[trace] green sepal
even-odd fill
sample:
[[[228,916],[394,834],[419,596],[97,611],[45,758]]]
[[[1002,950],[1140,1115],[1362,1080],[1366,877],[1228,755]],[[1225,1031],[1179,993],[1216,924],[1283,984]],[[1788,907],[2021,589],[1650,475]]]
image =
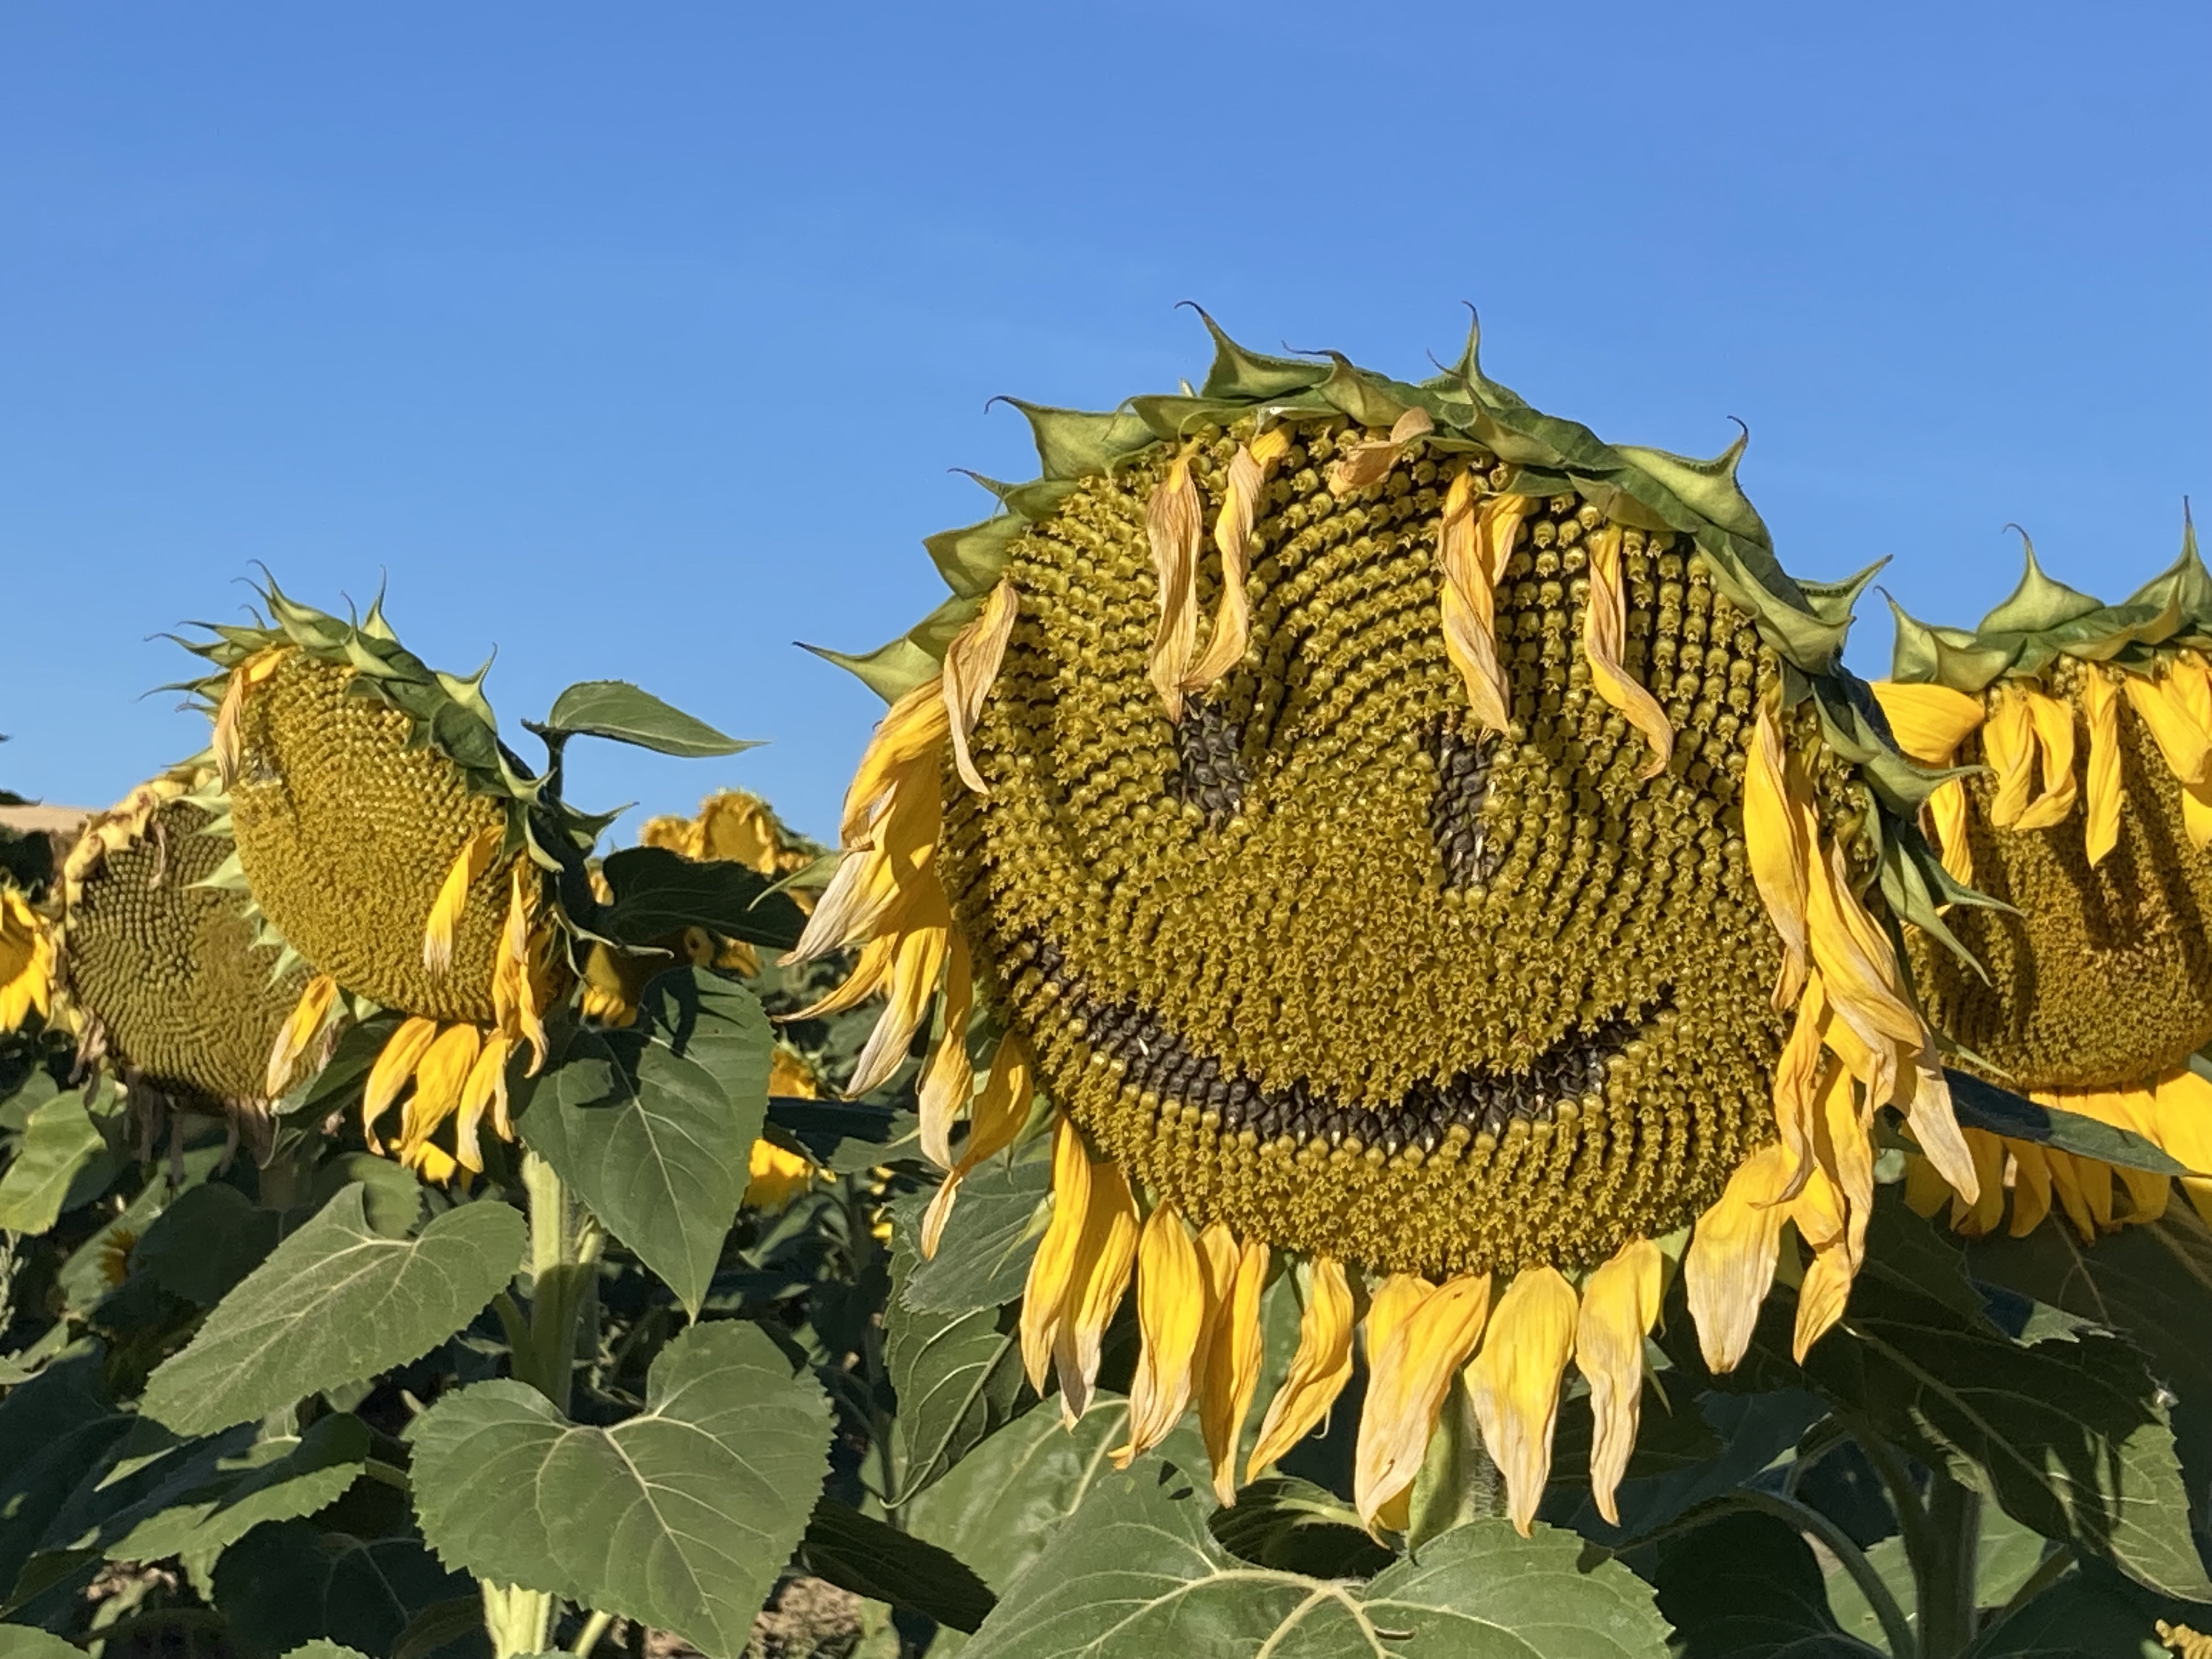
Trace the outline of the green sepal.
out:
[[[1253,353],[1236,343],[1203,308],[1194,304],[1189,307],[1196,312],[1213,340],[1216,356],[1200,392],[1205,398],[1256,404],[1312,388],[1326,377],[1326,370],[1309,361]]]
[[[2042,570],[2029,538],[2021,532],[2024,546],[2024,571],[2012,594],[1985,616],[1977,632],[1982,636],[2015,635],[2022,636],[2043,635],[2105,610],[2104,603],[2051,578]]]
[[[871,652],[854,655],[804,643],[802,648],[848,670],[890,704],[939,674],[950,642],[981,608],[981,599],[955,595],[906,634]]]
[[[1104,413],[1093,413],[1031,404],[1008,397],[1004,400],[1022,412],[1031,426],[1044,477],[1050,480],[1081,478],[1109,471],[1120,461],[1153,445],[1157,438],[1144,421],[1127,407]]]
[[[1025,516],[1000,514],[963,528],[946,531],[925,538],[923,543],[941,577],[956,597],[979,599],[996,585],[1004,568],[1012,543],[1030,526]]]
[[[1902,684],[1936,684],[1975,696],[2005,672],[2016,655],[2011,647],[1980,646],[1971,631],[1931,626],[1911,617],[1893,597],[1887,596],[1895,625],[1891,678]]]

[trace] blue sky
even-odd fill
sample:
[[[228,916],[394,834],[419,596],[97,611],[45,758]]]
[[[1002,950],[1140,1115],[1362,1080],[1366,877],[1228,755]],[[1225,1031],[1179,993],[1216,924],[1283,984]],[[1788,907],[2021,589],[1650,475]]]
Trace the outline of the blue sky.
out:
[[[1474,301],[1495,377],[1610,437],[1708,454],[1749,422],[1745,480],[1794,571],[1831,577],[1894,554],[1885,583],[1917,612],[1972,621],[2012,585],[2021,521],[2055,574],[2112,596],[2155,572],[2177,550],[2182,495],[2212,489],[2212,248],[2203,96],[2212,10],[2201,5],[1377,7],[384,5],[15,6],[0,14],[0,786],[58,801],[100,804],[204,739],[157,686],[187,664],[156,629],[236,614],[256,560],[298,596],[335,606],[388,581],[390,613],[421,655],[459,670],[500,647],[489,692],[510,725],[577,678],[628,677],[764,748],[720,763],[600,750],[571,765],[579,803],[679,809],[723,781],[763,789],[799,824],[823,833],[878,704],[792,641],[872,646],[936,601],[921,536],[981,515],[989,501],[951,468],[1029,477],[1026,428],[994,394],[1099,408],[1204,369],[1191,298],[1255,347],[1334,348],[1411,379],[1456,349]],[[1852,656],[1863,672],[1887,662],[1888,622],[1873,600]]]

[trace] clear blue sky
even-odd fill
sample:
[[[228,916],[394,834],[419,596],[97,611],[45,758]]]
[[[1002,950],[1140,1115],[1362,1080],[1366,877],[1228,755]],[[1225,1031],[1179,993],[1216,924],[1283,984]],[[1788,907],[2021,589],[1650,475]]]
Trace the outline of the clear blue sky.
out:
[[[156,686],[185,665],[155,629],[235,613],[257,559],[303,599],[368,598],[387,572],[390,613],[422,655],[459,670],[501,648],[489,690],[510,726],[574,678],[629,677],[765,748],[721,763],[599,750],[575,770],[580,803],[680,809],[722,781],[761,789],[821,833],[878,705],[791,641],[873,646],[936,601],[921,535],[981,516],[989,500],[949,468],[1029,477],[1025,427],[994,394],[1096,407],[1203,372],[1206,345],[1186,297],[1258,347],[1332,347],[1408,377],[1455,350],[1474,301],[1498,378],[1608,436],[1705,454],[1750,423],[1746,481],[1794,570],[1831,577],[1893,553],[1889,586],[1917,611],[1971,621],[2011,586],[2020,520],[2059,576],[2116,595],[2172,557],[2185,494],[2212,492],[2212,264],[2205,106],[2212,10],[2203,5],[1463,6],[11,5],[0,16],[0,785],[58,801],[101,803],[202,740]],[[1888,620],[1875,599],[1853,653],[1863,672],[1887,662]]]

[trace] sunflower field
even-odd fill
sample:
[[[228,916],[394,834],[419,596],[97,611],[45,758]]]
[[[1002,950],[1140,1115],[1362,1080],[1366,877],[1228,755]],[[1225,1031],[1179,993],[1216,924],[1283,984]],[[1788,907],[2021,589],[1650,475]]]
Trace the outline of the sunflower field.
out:
[[[267,584],[247,619],[189,629],[179,685],[206,720],[202,750],[60,828],[0,796],[0,1659],[501,1659],[535,1654],[1004,1659],[1685,1659],[2212,1655],[2212,580],[2195,548],[2109,602],[2027,571],[1975,628],[1896,617],[1893,673],[1869,685],[1842,658],[1869,571],[1835,582],[1790,574],[1736,477],[1741,444],[1708,461],[1607,441],[1489,380],[1476,347],[1424,380],[1241,348],[1211,321],[1206,378],[1098,414],[1024,404],[1042,465],[978,523],[925,538],[948,597],[902,637],[837,663],[887,704],[854,768],[835,848],[797,835],[744,785],[741,740],[624,681],[586,682],[503,729],[483,687],[410,653],[380,604],[341,617]],[[702,762],[697,812],[647,820],[628,847],[562,787],[574,742],[617,741]]]

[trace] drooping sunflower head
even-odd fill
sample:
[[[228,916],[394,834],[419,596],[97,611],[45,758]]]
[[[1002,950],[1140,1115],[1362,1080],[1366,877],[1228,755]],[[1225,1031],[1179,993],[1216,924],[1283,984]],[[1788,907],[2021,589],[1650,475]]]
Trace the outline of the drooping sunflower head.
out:
[[[304,1041],[339,990],[405,1015],[368,1085],[368,1134],[376,1146],[376,1120],[413,1083],[400,1133],[401,1156],[423,1168],[479,1167],[475,1127],[487,1109],[505,1133],[505,1063],[525,1043],[544,1059],[543,1010],[569,981],[554,875],[590,845],[595,826],[568,809],[501,744],[481,679],[437,673],[402,647],[376,605],[355,623],[294,602],[270,584],[264,594],[270,620],[248,627],[219,627],[194,647],[221,672],[196,685],[215,716],[213,757],[229,796],[239,878],[258,912],[315,971],[288,1042]],[[430,1133],[459,1114],[458,1143],[451,1151],[432,1146]]]
[[[1985,977],[1917,935],[1909,943],[1931,1020],[1991,1078],[2042,1102],[2142,1134],[2195,1170],[2212,1166],[2212,1087],[2188,1063],[2212,1037],[2212,585],[2187,522],[2176,563],[2124,601],[2109,605],[2047,577],[2029,546],[2020,586],[1974,629],[1929,627],[1899,612],[1893,679],[1875,687],[1902,746],[1929,766],[1960,769],[1928,799],[1927,820],[1948,870],[2008,908],[1953,911],[1948,924],[1987,970]],[[2162,1213],[2172,1188],[2165,1174],[2113,1168],[2052,1148],[1970,1130],[1968,1141],[1984,1172],[1978,1201],[1952,1197],[1925,1171],[1928,1210],[1950,1200],[1954,1223],[1969,1234],[1986,1233],[2003,1221],[2009,1193],[2011,1231],[2025,1234],[2056,1210],[2084,1237]],[[2212,1214],[2212,1182],[2185,1182],[2200,1208]]]
[[[923,1243],[932,1243],[963,1173],[1018,1133],[1036,1087],[1060,1112],[1054,1207],[1024,1314],[1033,1375],[1056,1352],[1065,1395],[1080,1408],[1104,1322],[1134,1268],[1146,1347],[1138,1410],[1137,1449],[1171,1425],[1203,1364],[1167,1311],[1182,1287],[1221,1329],[1244,1332],[1246,1279],[1285,1253],[1310,1277],[1301,1356],[1261,1431],[1256,1468],[1318,1421],[1348,1371],[1353,1312],[1366,1300],[1373,1443],[1364,1432],[1360,1504],[1372,1519],[1402,1501],[1444,1383],[1489,1328],[1467,1380],[1525,1521],[1561,1371],[1574,1352],[1632,1425],[1642,1335],[1656,1313],[1657,1241],[1696,1224],[1691,1295],[1717,1362],[1741,1354],[1787,1214],[1814,1251],[1800,1342],[1833,1322],[1863,1239],[1872,1112],[1895,1103],[1941,1164],[1972,1182],[1927,1030],[1899,986],[1893,918],[1930,924],[1948,886],[1911,822],[1928,785],[1891,745],[1872,702],[1837,663],[1856,586],[1806,587],[1785,574],[1735,475],[1741,444],[1711,463],[1606,444],[1486,380],[1471,344],[1455,370],[1414,386],[1352,367],[1251,356],[1217,333],[1217,362],[1200,392],[1135,399],[1109,416],[1030,408],[1046,476],[1001,494],[1003,514],[929,544],[955,597],[908,636],[850,665],[895,701],[847,799],[846,859],[801,948],[863,947],[843,1000],[880,988],[890,1002],[851,1086],[881,1081],[941,1002],[921,1085],[924,1146],[951,1169]],[[980,1007],[1002,1032],[979,1094],[968,1038]]]
[[[232,848],[219,828],[225,805],[210,773],[186,769],[140,785],[116,807],[89,819],[64,863],[61,917],[53,932],[59,1005],[85,1060],[111,1066],[143,1107],[225,1116],[264,1150],[270,1108],[289,1086],[313,1067],[331,1033],[320,1030],[275,1075],[270,1060],[310,976],[306,966],[263,935],[243,900],[220,878]]]
[[[2029,553],[2020,587],[1972,630],[1930,628],[1899,614],[1893,678],[1876,688],[1901,743],[1929,766],[1969,769],[1940,786],[1929,800],[1929,824],[1952,873],[2011,908],[1954,912],[1950,926],[1988,971],[1984,977],[1943,951],[1916,944],[1915,962],[1933,1018],[1946,1034],[2017,1088],[2091,1088],[2129,1083],[2179,1065],[2212,1033],[2212,678],[2203,652],[2212,647],[2212,579],[2198,559],[2191,532],[2176,564],[2124,602],[2109,605],[2049,579]]]

